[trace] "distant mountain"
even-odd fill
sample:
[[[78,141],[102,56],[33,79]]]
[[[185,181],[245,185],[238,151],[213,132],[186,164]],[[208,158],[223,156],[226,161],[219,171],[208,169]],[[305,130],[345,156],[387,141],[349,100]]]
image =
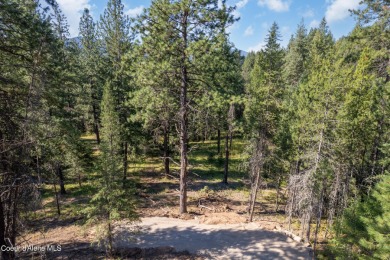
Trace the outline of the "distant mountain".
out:
[[[240,51],[240,55],[244,57],[246,57],[248,54],[248,52],[242,50],[238,50]]]
[[[81,47],[81,38],[79,35],[78,37],[74,37],[66,39],[65,41],[65,45],[67,46],[72,43],[76,44],[77,46]]]
[[[81,47],[81,36],[77,36],[79,37],[75,37],[67,39],[66,43],[69,44],[70,42],[74,42],[75,43],[79,46]],[[248,52],[242,50],[238,50],[240,51],[240,55],[243,57],[246,57],[248,54]]]
[[[78,37],[69,38],[69,41],[72,41],[78,44],[81,44],[81,36],[76,36]]]

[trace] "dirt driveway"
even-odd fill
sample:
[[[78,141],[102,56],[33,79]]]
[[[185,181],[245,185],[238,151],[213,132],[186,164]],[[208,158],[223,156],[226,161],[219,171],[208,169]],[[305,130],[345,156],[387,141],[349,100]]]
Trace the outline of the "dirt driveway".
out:
[[[137,240],[133,242],[123,241],[117,241],[119,247],[140,247],[144,248],[166,246],[171,246],[180,251],[187,250],[192,253],[204,256],[211,259],[310,259],[310,250],[295,242],[281,233],[259,229],[258,225],[254,223],[228,224],[209,225],[201,224],[196,220],[184,220],[172,218],[156,217],[142,218],[142,223],[139,224],[141,230],[140,234],[136,236]],[[127,226],[121,226],[117,229],[122,235],[126,236]]]

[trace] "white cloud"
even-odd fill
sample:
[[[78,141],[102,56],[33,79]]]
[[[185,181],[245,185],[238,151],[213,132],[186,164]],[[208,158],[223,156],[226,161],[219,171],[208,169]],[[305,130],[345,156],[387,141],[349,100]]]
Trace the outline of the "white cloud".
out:
[[[262,28],[268,30],[270,26],[267,22],[263,22],[261,25]]]
[[[315,28],[319,26],[320,22],[317,20],[312,20],[309,25],[310,28]]]
[[[233,16],[239,18],[237,17],[241,17],[241,12],[240,14],[239,9],[243,8],[244,7],[245,7],[249,0],[241,0],[235,4],[236,8],[233,12],[233,14],[232,12]]]
[[[254,34],[254,30],[253,30],[252,26],[248,26],[250,27],[247,27],[244,33],[244,36],[250,36]]]
[[[262,6],[266,6],[271,10],[278,12],[281,12],[288,11],[291,3],[291,0],[286,1],[278,0],[259,0],[258,3],[258,5]]]
[[[67,21],[69,25],[69,32],[71,37],[74,37],[78,35],[78,29],[81,15],[82,16],[83,9],[86,8],[91,9],[91,5],[89,4],[89,0],[57,0],[58,3],[62,11],[67,18]]]
[[[356,9],[359,5],[360,0],[333,0],[327,8],[325,16],[327,21],[330,23],[335,21],[342,20],[349,16],[349,9]]]
[[[226,33],[231,33],[235,30],[239,28],[239,23],[233,23],[233,24],[227,27],[226,29]]]
[[[262,41],[260,42],[254,46],[248,48],[247,51],[249,52],[254,51],[256,52],[261,50],[264,49],[264,48],[266,44],[264,41]]]
[[[302,12],[302,17],[307,18],[314,17],[315,13],[314,15],[314,11],[313,9],[310,9],[306,10],[303,14]]]
[[[236,3],[237,10],[238,9],[243,8],[248,2],[250,0],[240,0],[240,1]]]
[[[232,14],[235,18],[237,18],[241,17],[241,14],[237,9],[233,11]]]
[[[128,10],[124,13],[130,17],[134,18],[141,14],[143,12],[144,8],[145,7],[141,5],[141,6],[136,7],[132,9],[131,9]]]

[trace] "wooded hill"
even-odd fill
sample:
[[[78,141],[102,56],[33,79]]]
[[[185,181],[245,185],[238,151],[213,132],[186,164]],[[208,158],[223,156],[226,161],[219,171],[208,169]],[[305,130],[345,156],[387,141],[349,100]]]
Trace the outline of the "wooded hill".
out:
[[[102,177],[98,183],[98,190],[83,213],[88,223],[103,224],[107,254],[112,255],[112,224],[122,218],[137,220],[136,192],[128,171],[129,155],[148,155],[148,148],[158,146],[165,174],[171,174],[170,162],[179,163],[180,169],[178,212],[187,213],[187,191],[188,161],[193,141],[217,139],[219,153],[224,153],[223,183],[229,184],[229,150],[236,137],[246,141],[245,158],[241,163],[248,173],[250,194],[248,210],[249,222],[254,217],[257,193],[265,180],[274,184],[278,197],[281,189],[287,190],[288,202],[284,209],[287,221],[300,220],[301,235],[316,248],[319,233],[323,228],[325,238],[333,237],[328,246],[331,254],[342,259],[364,257],[383,260],[390,256],[389,120],[390,116],[389,94],[390,88],[390,0],[364,0],[359,10],[352,11],[358,22],[350,34],[335,41],[324,19],[318,27],[308,31],[301,22],[286,49],[280,46],[279,26],[275,22],[268,31],[265,48],[258,52],[250,52],[244,59],[229,40],[226,28],[237,20],[231,15],[235,8],[214,0],[155,0],[136,20],[125,16],[121,0],[109,0],[104,14],[95,22],[87,9],[80,20],[80,44],[69,40],[68,27],[64,16],[55,0],[47,0],[49,8],[42,8],[36,0],[0,0],[0,245],[16,244],[16,239],[29,213],[40,207],[42,185],[58,186],[58,194],[66,194],[65,181],[72,176],[78,178],[81,186],[83,172],[92,166]],[[98,148],[93,154],[80,138],[89,132],[95,135]],[[1,252],[3,259],[16,258],[12,252]],[[222,149],[221,139],[226,141]]]

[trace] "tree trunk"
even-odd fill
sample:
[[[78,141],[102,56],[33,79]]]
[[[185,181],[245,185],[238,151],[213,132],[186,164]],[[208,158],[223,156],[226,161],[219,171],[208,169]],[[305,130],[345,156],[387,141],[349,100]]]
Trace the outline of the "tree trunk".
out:
[[[251,196],[250,209],[250,213],[249,222],[252,222],[253,218],[254,211],[254,207],[256,202],[257,195],[260,179],[260,172],[259,170],[256,174],[255,186],[254,187],[251,193],[252,193]]]
[[[170,173],[170,162],[169,158],[170,154],[169,149],[169,133],[167,129],[168,128],[165,128],[164,133],[164,166],[165,174],[167,177]]]
[[[187,91],[186,87],[187,83],[183,81],[181,92],[180,124],[180,214],[187,212],[187,152],[188,148],[187,127],[187,110],[186,105],[187,101],[186,99]],[[186,71],[184,68],[184,74]]]
[[[181,22],[182,27],[183,45],[181,63],[181,78],[180,101],[179,123],[180,125],[180,189],[180,214],[187,213],[187,167],[188,161],[187,157],[188,147],[188,136],[187,101],[188,75],[186,63],[187,34],[188,18],[188,11],[185,11]]]
[[[230,135],[226,134],[225,151],[225,158],[224,173],[224,177],[223,182],[224,184],[228,184],[228,172],[229,156],[229,136]]]
[[[291,198],[291,199],[289,207],[288,218],[288,231],[291,231],[291,223],[293,211],[293,206],[295,202],[295,187],[292,193]]]
[[[233,131],[232,130],[228,132],[230,132],[230,140],[229,149],[233,148],[232,147],[233,135]]]
[[[78,174],[78,179],[79,187],[81,188],[82,187],[81,180],[81,175],[80,170]]]
[[[310,212],[307,217],[306,223],[305,234],[304,233],[305,241],[308,243],[310,243],[310,239],[311,227],[311,221],[312,217],[311,212]]]
[[[128,160],[127,161],[128,151],[128,142],[125,141],[123,144],[124,148],[123,149],[123,187],[125,187],[126,180],[127,176]]]
[[[53,186],[54,186],[55,197],[56,201],[57,211],[58,216],[60,216],[61,213],[60,208],[59,198],[58,193],[56,188],[56,184],[54,182]]]
[[[301,160],[299,159],[297,159],[296,164],[295,174],[299,174],[300,170]]]
[[[59,180],[60,190],[60,194],[62,195],[66,194],[66,192],[64,182],[64,177],[62,168],[60,164],[58,164],[57,167],[57,172]]]
[[[1,196],[0,197],[0,248],[3,246],[9,246],[11,245],[7,245],[5,240],[6,234],[5,222],[6,220],[4,212],[3,204]],[[9,251],[4,250],[0,250],[0,259],[2,259],[6,260],[11,259],[11,256]]]
[[[323,204],[325,184],[325,179],[324,177],[322,184],[322,186],[320,198],[320,203],[318,206],[316,223],[316,227],[314,237],[314,244],[313,248],[314,252],[314,255],[316,255],[316,250],[318,233],[320,228],[322,215]]]
[[[108,233],[107,235],[108,237],[108,243],[106,251],[106,253],[109,258],[113,257],[113,244],[112,233],[112,229],[111,224],[109,219],[108,221],[108,227],[107,225],[108,231],[107,229]]]
[[[218,129],[217,134],[217,149],[218,155],[219,155],[221,151],[220,147],[221,139],[221,133],[220,129]]]
[[[260,138],[255,141],[256,143],[256,147],[254,153],[256,154],[252,155],[251,162],[251,175],[254,176],[255,174],[254,181],[252,176],[252,186],[250,198],[251,198],[250,203],[250,208],[249,215],[250,213],[249,221],[251,222],[253,218],[255,204],[260,183],[260,177],[263,170],[264,156],[264,145],[265,136],[264,131],[260,131]]]
[[[13,212],[12,217],[12,230],[10,233],[10,239],[13,245],[17,244],[16,243],[17,231],[16,221],[17,222],[18,209],[17,207],[19,190],[18,185],[14,190],[14,197],[12,203]]]
[[[279,212],[278,211],[279,203],[279,194],[280,186],[281,178],[279,175],[277,182],[276,198],[275,213]]]
[[[99,121],[97,111],[96,105],[94,103],[92,107],[93,108],[93,112],[94,126],[94,131],[96,136],[97,144],[100,144],[100,138],[99,125]]]
[[[310,197],[311,199],[309,207],[306,214],[308,215],[307,217],[306,230],[305,239],[309,244],[310,240],[311,222],[313,213],[313,209],[314,191],[312,186],[310,189]],[[312,169],[312,174],[316,174],[317,171],[321,160],[322,152],[322,148],[324,140],[324,129],[322,128],[320,132],[318,147],[316,156],[315,160],[315,164],[313,170]],[[327,112],[328,114],[327,105],[326,103],[325,108],[324,122],[326,122],[327,118]]]

